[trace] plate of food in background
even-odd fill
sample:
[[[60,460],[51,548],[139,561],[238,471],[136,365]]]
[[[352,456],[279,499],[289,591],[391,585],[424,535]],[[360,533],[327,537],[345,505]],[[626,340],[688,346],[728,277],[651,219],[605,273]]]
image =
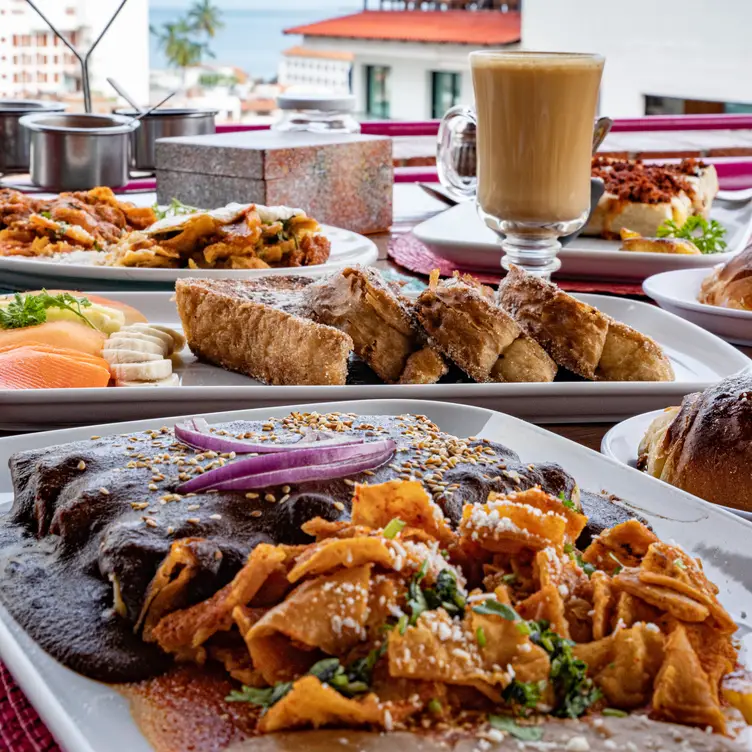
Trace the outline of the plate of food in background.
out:
[[[752,521],[752,374],[747,372],[725,380],[701,392],[689,394],[679,403],[666,409],[638,415],[616,425],[604,437],[601,450],[606,455],[670,484],[725,508]]]
[[[301,275],[319,276],[353,263],[372,264],[379,255],[374,243],[362,235],[329,226],[323,227],[299,208],[235,204],[211,210],[196,209],[174,201],[167,207],[139,207],[117,198],[110,189],[99,187],[87,192],[64,193],[52,198],[39,198],[8,189],[0,191],[0,267],[6,287],[24,289],[65,285],[90,290],[122,289],[123,285],[168,288],[178,279],[189,277],[215,277],[242,279],[287,273],[292,267]]]
[[[93,294],[56,290],[20,293],[0,298],[0,428],[30,430],[82,423],[95,409],[100,419],[112,420],[295,402],[406,396],[499,408],[534,421],[612,421],[663,406],[749,367],[752,362],[734,347],[683,319],[646,303],[598,295],[573,296],[515,269],[506,279],[499,294],[460,275],[441,281],[435,273],[427,289],[407,295],[373,268],[349,267],[320,279],[291,274],[248,280],[181,279],[173,291]]]
[[[688,158],[678,163],[652,164],[595,157],[591,175],[604,181],[605,191],[591,211],[590,219],[581,234],[565,245],[558,254],[562,264],[561,275],[567,277],[641,281],[654,274],[677,269],[706,269],[728,261],[747,246],[752,236],[752,200],[740,200],[730,191],[719,192],[716,170],[712,165]],[[472,201],[460,204],[418,225],[414,235],[437,255],[455,262],[462,270],[494,272],[500,270],[501,252],[497,235],[483,224]]]
[[[501,413],[451,404],[404,399],[289,406],[84,428],[0,440],[0,495],[11,502],[0,514],[0,656],[63,747],[78,752],[147,752],[152,749],[325,751],[540,749],[733,752],[749,745],[752,695],[748,669],[750,578],[748,559],[749,522],[556,435]]]
[[[643,282],[643,290],[663,308],[674,313],[735,344],[752,346],[752,246],[710,272],[703,270],[680,270],[654,275]]]

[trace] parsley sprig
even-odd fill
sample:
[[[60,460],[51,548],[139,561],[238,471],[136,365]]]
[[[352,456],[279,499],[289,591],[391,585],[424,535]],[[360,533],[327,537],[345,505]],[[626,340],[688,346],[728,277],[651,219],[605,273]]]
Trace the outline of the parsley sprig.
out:
[[[0,329],[15,329],[38,325],[47,322],[47,309],[54,308],[68,310],[75,314],[83,323],[92,328],[96,328],[81,309],[91,307],[92,303],[86,298],[77,298],[69,293],[61,293],[53,296],[43,289],[40,293],[33,295],[23,295],[16,293],[8,305],[0,307]]]
[[[657,237],[662,238],[672,237],[691,241],[703,254],[713,254],[723,252],[728,244],[722,239],[728,230],[715,220],[708,220],[699,215],[688,217],[684,224],[680,226],[673,220],[666,220],[657,230]]]

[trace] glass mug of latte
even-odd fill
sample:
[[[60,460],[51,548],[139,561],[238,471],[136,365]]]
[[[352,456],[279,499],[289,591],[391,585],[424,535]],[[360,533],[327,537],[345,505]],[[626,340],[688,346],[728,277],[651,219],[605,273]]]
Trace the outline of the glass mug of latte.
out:
[[[475,199],[485,223],[500,235],[505,270],[514,264],[533,274],[546,277],[559,268],[560,237],[577,231],[586,223],[590,209],[590,187],[593,128],[604,59],[594,54],[482,51],[470,53],[475,99],[475,110],[460,105],[449,110],[442,120],[439,133],[438,167],[440,180],[449,193],[459,200]],[[463,130],[476,130],[477,169],[475,177],[457,169],[453,145]]]

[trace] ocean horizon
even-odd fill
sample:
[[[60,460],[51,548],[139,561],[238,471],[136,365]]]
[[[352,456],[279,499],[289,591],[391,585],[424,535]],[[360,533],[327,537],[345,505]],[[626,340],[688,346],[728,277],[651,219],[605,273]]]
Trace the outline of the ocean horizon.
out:
[[[279,61],[284,50],[302,43],[302,37],[283,35],[284,29],[362,10],[361,0],[342,0],[340,5],[317,10],[307,2],[294,7],[287,6],[283,9],[222,9],[222,19],[224,26],[210,43],[214,58],[207,61],[215,64],[236,66],[254,78],[270,79],[277,75]],[[159,26],[176,20],[184,11],[171,7],[150,7],[149,14],[150,26]],[[150,34],[150,68],[157,69],[168,67],[164,54],[158,47],[155,37]]]

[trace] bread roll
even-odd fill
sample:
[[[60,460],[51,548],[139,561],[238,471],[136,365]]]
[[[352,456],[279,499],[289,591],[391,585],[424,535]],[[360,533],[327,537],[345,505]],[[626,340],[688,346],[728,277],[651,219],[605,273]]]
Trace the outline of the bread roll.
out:
[[[668,483],[709,501],[742,510],[752,511],[752,373],[746,372],[725,380],[703,392],[691,394],[684,398],[680,407],[669,408],[653,421],[639,447],[638,467]]]
[[[700,303],[730,308],[752,310],[752,245],[734,257],[726,264],[718,268],[707,278],[703,281],[698,299]]]
[[[499,287],[499,303],[514,319],[523,331],[538,342],[557,364],[587,379],[617,381],[670,381],[674,379],[672,366],[660,347],[650,338],[562,291],[554,284],[528,274],[514,266]]]

